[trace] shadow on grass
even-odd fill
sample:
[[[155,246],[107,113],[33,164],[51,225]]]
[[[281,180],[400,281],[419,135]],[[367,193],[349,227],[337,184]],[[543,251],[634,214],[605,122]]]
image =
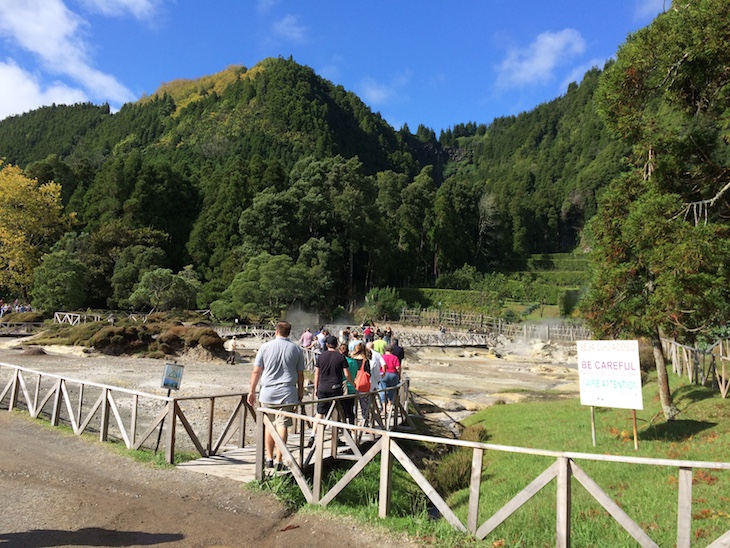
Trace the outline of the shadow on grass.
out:
[[[639,434],[639,439],[650,440],[680,441],[684,441],[701,432],[714,427],[718,423],[690,420],[675,420],[651,426]]]
[[[693,384],[680,387],[674,391],[672,396],[675,404],[691,404],[708,399],[711,399],[717,396],[717,392],[713,392],[709,387]]]

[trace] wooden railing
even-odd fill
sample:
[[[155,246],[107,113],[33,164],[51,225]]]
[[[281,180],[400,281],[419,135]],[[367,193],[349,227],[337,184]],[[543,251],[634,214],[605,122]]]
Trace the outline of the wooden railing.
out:
[[[43,326],[43,322],[0,322],[0,335],[15,335],[13,336],[30,334],[34,333]]]
[[[481,541],[554,479],[557,483],[556,516],[556,547],[570,547],[571,522],[571,485],[573,477],[641,547],[659,547],[648,535],[575,461],[595,461],[639,465],[671,467],[678,470],[678,494],[677,547],[688,548],[691,542],[693,469],[730,470],[730,462],[711,462],[659,459],[552,451],[446,439],[384,430],[311,417],[305,414],[289,413],[276,408],[258,408],[257,478],[263,478],[263,428],[269,428],[285,461],[289,462],[293,477],[309,504],[328,505],[375,457],[380,456],[378,505],[380,518],[387,517],[390,511],[393,461],[397,460],[445,519],[458,530],[470,533]],[[448,445],[472,450],[467,519],[464,524],[444,499],[429,482],[399,443],[413,441],[438,445]],[[555,461],[491,517],[479,516],[483,469],[483,459],[485,451],[496,451],[550,457]],[[358,452],[351,456],[356,462],[345,475],[325,493],[323,484],[324,470],[325,428],[332,431],[331,439],[333,450],[337,447],[338,432],[342,432],[346,445],[353,447],[352,441],[363,435],[369,435],[378,440],[364,453]],[[315,443],[311,450],[313,454],[313,471],[310,477],[304,473],[312,458],[294,457],[273,426],[273,418],[277,413],[310,425],[315,434]],[[713,548],[730,546],[730,530],[709,545]]]
[[[671,361],[674,372],[680,376],[686,375],[689,381],[704,385],[710,384],[713,389],[719,389],[722,397],[727,398],[730,393],[730,379],[727,374],[726,365],[730,360],[730,340],[724,339],[718,340],[711,346],[704,350],[681,344],[671,339],[661,339],[662,349],[665,357]],[[719,371],[717,360],[721,361]]]
[[[246,400],[247,393],[240,393],[185,397],[163,396],[102,384],[78,380],[0,362],[0,372],[9,373],[9,377],[4,386],[0,383],[0,405],[7,399],[8,411],[25,405],[31,417],[38,418],[44,411],[49,417],[52,425],[57,426],[63,421],[69,424],[76,435],[93,431],[98,432],[100,441],[105,441],[115,433],[129,449],[140,449],[154,433],[158,433],[157,444],[161,443],[164,426],[165,460],[174,464],[175,447],[180,443],[177,437],[177,425],[179,421],[188,437],[189,442],[202,457],[216,455],[228,444],[235,443],[236,447],[244,447],[248,416],[254,417],[255,413]],[[183,408],[186,404],[208,410],[196,432],[189,414]],[[223,402],[229,413],[223,425],[215,424],[216,408]],[[153,410],[144,417],[140,416],[140,406]]]

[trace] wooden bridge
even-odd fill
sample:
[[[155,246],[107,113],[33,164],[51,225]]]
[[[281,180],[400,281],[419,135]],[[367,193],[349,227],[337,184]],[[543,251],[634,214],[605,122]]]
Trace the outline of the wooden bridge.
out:
[[[22,336],[31,335],[35,333],[43,326],[43,322],[0,322],[0,336]]]
[[[572,506],[572,482],[576,480],[641,547],[657,547],[649,533],[631,519],[624,507],[612,499],[578,463],[584,461],[636,466],[659,466],[677,471],[677,512],[676,547],[689,548],[692,538],[692,491],[694,470],[730,470],[730,462],[707,462],[564,452],[473,442],[419,435],[408,431],[413,425],[407,411],[410,395],[407,379],[396,388],[395,402],[386,415],[376,392],[368,395],[373,413],[368,424],[350,424],[334,419],[346,397],[329,398],[330,413],[322,419],[311,416],[317,401],[305,401],[294,413],[275,407],[252,409],[246,402],[246,393],[181,398],[161,396],[44,373],[0,362],[0,407],[6,403],[8,411],[24,406],[32,417],[49,416],[53,426],[66,421],[77,435],[96,427],[101,441],[118,438],[129,448],[148,447],[155,431],[164,444],[166,461],[174,463],[176,447],[183,445],[177,434],[178,423],[182,426],[188,442],[204,458],[182,465],[183,469],[213,474],[216,469],[227,470],[222,475],[244,481],[264,478],[264,431],[269,427],[293,478],[309,504],[328,505],[375,459],[379,457],[378,514],[383,517],[389,516],[393,483],[393,465],[397,461],[445,519],[455,528],[482,540],[545,487],[555,481],[557,495],[555,536],[558,547],[570,546]],[[460,448],[471,452],[471,469],[466,517],[461,519],[426,478],[403,445],[413,441],[447,449]],[[483,493],[483,458],[488,450],[543,457],[553,462],[492,516],[480,515],[480,498]],[[325,490],[325,462],[329,458],[353,464],[339,481]],[[272,426],[276,415],[291,417],[296,425],[286,444]],[[708,545],[712,548],[728,547],[730,543],[730,529]],[[248,424],[255,419],[254,443],[246,444]],[[316,441],[310,449],[305,442],[313,432]],[[195,408],[204,410],[202,419],[194,419]]]

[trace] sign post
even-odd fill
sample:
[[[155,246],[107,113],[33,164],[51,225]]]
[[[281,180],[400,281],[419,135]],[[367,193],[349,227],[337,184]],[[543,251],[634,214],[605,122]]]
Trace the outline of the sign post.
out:
[[[167,388],[167,397],[169,398],[172,390],[179,390],[184,370],[184,366],[174,363],[166,363],[163,374],[161,385],[162,388]],[[157,453],[161,439],[165,419],[163,416],[158,434],[157,442],[155,448],[155,454]]]
[[[596,446],[594,406],[623,408],[632,410],[634,438],[634,447],[638,451],[638,436],[636,424],[636,409],[643,409],[643,403],[638,344],[637,340],[605,340],[601,341],[577,341],[581,405],[591,406],[591,414],[593,445]]]

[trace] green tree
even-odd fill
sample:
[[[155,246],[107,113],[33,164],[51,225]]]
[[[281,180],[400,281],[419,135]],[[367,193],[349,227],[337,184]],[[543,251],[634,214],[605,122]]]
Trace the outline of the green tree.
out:
[[[660,15],[650,26],[635,33],[620,49],[615,63],[606,71],[597,95],[598,106],[606,122],[633,147],[633,171],[613,180],[600,203],[598,214],[591,222],[593,277],[591,289],[582,306],[585,316],[598,334],[615,337],[646,336],[651,340],[657,366],[660,396],[665,416],[671,420],[678,412],[672,401],[660,337],[667,334],[687,343],[718,321],[727,322],[729,305],[727,261],[730,256],[729,208],[725,193],[730,186],[730,157],[727,139],[730,98],[726,68],[730,61],[730,5],[722,0],[689,0]]]
[[[192,269],[186,269],[177,274],[166,268],[158,268],[146,272],[141,278],[139,283],[129,298],[130,305],[137,308],[151,307],[152,311],[163,310],[170,310],[174,308],[192,308],[196,302],[196,293],[199,287],[199,282],[192,273]]]
[[[129,297],[134,292],[134,287],[145,273],[155,267],[162,267],[165,261],[165,252],[158,247],[152,247],[141,245],[134,245],[122,249],[115,263],[111,281],[111,285],[113,293],[108,302],[109,306],[113,308],[119,307],[124,308],[130,308]]]
[[[304,265],[296,264],[288,255],[271,255],[265,252],[250,259],[242,272],[237,275],[220,299],[211,303],[211,310],[216,317],[230,318],[229,314],[234,311],[236,316],[248,315],[253,318],[279,317],[284,310],[302,298],[312,281],[307,278],[308,271]]]
[[[41,263],[34,271],[34,281],[32,293],[32,304],[34,308],[51,312],[63,310],[76,310],[82,307],[86,301],[86,291],[85,287],[86,269],[85,265],[79,261],[72,258],[67,251],[56,251],[43,256]]]

